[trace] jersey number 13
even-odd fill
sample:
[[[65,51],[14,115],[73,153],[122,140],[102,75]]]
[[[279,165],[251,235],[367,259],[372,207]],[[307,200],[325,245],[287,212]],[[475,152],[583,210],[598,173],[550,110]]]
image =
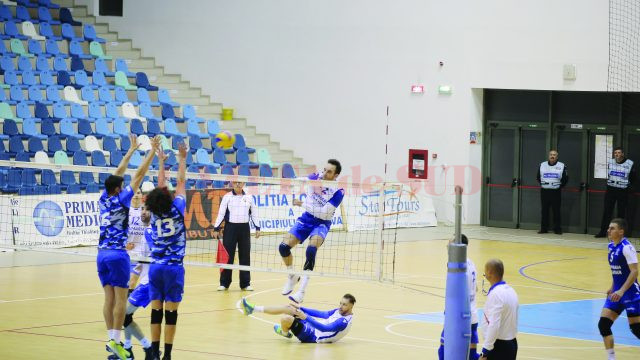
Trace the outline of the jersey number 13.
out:
[[[158,237],[168,237],[174,235],[176,231],[173,219],[158,219],[155,223]]]

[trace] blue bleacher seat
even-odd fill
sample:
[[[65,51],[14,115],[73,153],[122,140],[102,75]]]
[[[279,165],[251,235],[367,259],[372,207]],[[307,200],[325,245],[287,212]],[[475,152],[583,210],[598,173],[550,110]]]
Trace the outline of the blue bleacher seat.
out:
[[[73,165],[77,165],[88,166],[87,154],[81,151],[78,151],[73,153],[72,157]]]
[[[46,23],[42,23],[40,24],[39,25],[39,29],[40,35],[44,36],[45,37],[49,40],[59,41],[63,38],[54,34],[50,24]]]
[[[22,76],[23,84],[23,88],[27,88],[31,86],[34,86],[43,89],[46,87],[42,86],[36,77],[36,76],[35,72],[31,71],[24,71]]]
[[[85,87],[89,87],[93,89],[97,89],[97,86],[94,85],[89,81],[87,73],[83,70],[79,70],[74,72],[74,78],[76,85],[80,88]]]
[[[247,147],[246,144],[245,140],[242,134],[235,134],[235,142],[233,146],[236,150],[242,149],[246,149],[247,153],[251,154],[256,152],[254,151],[257,151],[253,148]]]
[[[53,118],[54,118],[56,122],[58,122],[63,119],[68,118],[69,118],[69,114],[68,114],[66,106],[64,102],[55,102],[53,105]]]
[[[159,88],[150,84],[147,76],[146,73],[142,72],[137,72],[136,75],[136,80],[135,85],[139,88],[143,88],[149,91],[155,91],[159,90]]]
[[[50,136],[47,140],[47,155],[51,157],[58,151],[62,151],[63,149],[61,141],[59,136],[57,135],[53,135],[55,136]]]
[[[97,58],[94,63],[95,71],[99,71],[104,72],[105,76],[112,77],[115,75],[115,72],[111,71],[109,68],[105,59]]]
[[[94,71],[92,74],[92,82],[93,86],[98,87],[103,87],[108,88],[112,87],[108,82],[105,77],[104,73],[100,71]]]
[[[94,183],[90,183],[86,184],[85,192],[88,193],[99,193],[100,191],[100,186],[98,183],[92,182]],[[90,174],[93,179],[93,175],[92,173],[87,173]],[[81,180],[82,178],[82,173],[81,175]]]
[[[31,86],[28,88],[28,92],[29,100],[34,102],[37,103],[47,103],[47,101],[43,99],[42,95],[42,91],[39,87],[35,86]]]
[[[65,7],[61,7],[59,11],[59,18],[62,23],[66,23],[70,24],[74,26],[81,26],[82,24],[83,23],[74,20],[72,15],[69,9]]]
[[[65,58],[61,56],[57,56],[54,58],[53,65],[53,70],[57,71],[61,71],[68,72],[69,70]]]
[[[51,2],[51,0],[38,0],[37,2],[40,6],[44,6],[49,8],[52,9],[56,9],[60,8],[60,6]]]
[[[161,130],[159,122],[156,120],[147,118],[147,133],[150,137],[158,135],[163,134],[162,130]]]
[[[135,77],[135,73],[129,71],[128,66],[125,59],[116,59],[115,62],[115,71],[120,71],[124,72],[127,76],[128,77]]]
[[[39,130],[37,129],[35,119],[31,118],[27,118],[23,120],[23,134],[28,138],[30,137],[42,140],[45,140],[48,136],[41,134]]]
[[[6,48],[4,41],[0,41],[0,55],[4,56],[6,55],[10,57],[14,57],[15,55]]]
[[[131,119],[130,124],[130,132],[137,135],[141,135],[146,133],[143,125],[140,119]]]
[[[225,152],[221,149],[220,148],[216,148],[213,152],[213,156],[214,162],[220,164],[221,166],[228,165],[236,168],[236,164],[229,162],[226,158]]]
[[[222,165],[221,170],[221,174],[228,175],[234,175],[234,173],[233,166],[228,164],[224,164],[226,165]]]
[[[250,166],[245,164],[242,164],[238,166],[238,175],[245,176],[251,176],[251,168]],[[255,185],[255,183],[247,183],[247,185],[252,186],[250,185]]]
[[[24,98],[23,89],[18,86],[14,85],[10,87],[10,103],[12,102],[14,103],[23,102],[27,104],[31,104],[35,103],[32,101],[28,101]],[[20,115],[16,114],[18,117],[22,117]]]
[[[85,136],[92,135],[94,134],[90,121],[86,119],[78,119],[78,133]]]
[[[41,71],[40,74],[40,82],[43,87],[54,87],[58,89],[61,89],[62,87],[58,85],[56,79],[54,79],[54,72],[50,71]],[[57,96],[56,98],[58,99],[61,97]],[[48,97],[49,99],[50,100],[55,101],[53,100]]]
[[[51,119],[48,109],[45,102],[36,101],[34,109],[34,114],[36,118],[38,118],[42,120],[47,119]]]
[[[60,173],[60,183],[63,188],[63,189],[67,189],[67,187],[73,185],[77,185],[77,182],[75,176],[73,172],[68,170],[62,170]]]
[[[46,53],[43,49],[41,45],[40,41],[33,39],[29,39],[28,42],[28,51],[36,57],[45,59],[51,57],[51,54]],[[44,70],[48,69],[48,62],[45,62],[47,67],[47,69]],[[42,66],[42,64],[39,65]]]
[[[84,152],[84,151],[81,146],[80,142],[78,138],[70,137],[69,136],[66,140],[66,149],[67,155],[71,156],[76,152]]]
[[[84,62],[81,58],[74,56],[73,55],[70,59],[70,63],[69,68],[71,73],[74,73],[79,70],[85,70]],[[87,74],[91,74],[88,71]]]
[[[0,60],[0,73],[4,74],[5,73],[11,71],[18,72],[14,63],[14,62],[10,55],[4,54]],[[7,83],[6,81],[5,79],[5,83]]]
[[[288,163],[284,163],[282,166],[282,178],[296,178],[296,175],[292,165]]]
[[[161,103],[161,107],[162,109],[161,111],[163,120],[164,119],[168,119],[170,118],[179,123],[183,122],[186,120],[184,118],[180,118],[176,116],[173,108],[171,105],[165,103]]]
[[[69,57],[69,55],[61,52],[59,49],[58,45],[56,40],[52,39],[47,39],[45,43],[45,49],[46,53],[50,54],[53,56],[61,57],[65,58]]]
[[[152,106],[160,106],[160,102],[152,101],[148,93],[147,89],[140,87],[137,90],[137,99],[139,103],[146,103]]]
[[[5,22],[4,23],[4,33],[7,37],[4,36],[1,38],[6,39],[16,38],[22,40],[26,40],[30,38],[26,36],[19,33],[18,29],[14,21],[7,21]]]
[[[187,136],[187,134],[179,131],[176,122],[172,119],[167,119],[164,121],[165,135],[167,136],[183,138]]]
[[[41,175],[41,185],[48,186],[53,185],[57,185],[58,183],[55,174],[53,170],[47,169],[43,169]]]
[[[8,153],[13,157],[14,157],[19,153],[21,152],[25,152],[25,150],[22,138],[20,135],[14,135],[16,136],[11,136],[9,140],[9,150],[6,152]]]
[[[204,139],[209,138],[209,135],[202,132],[201,131],[198,122],[194,119],[190,119],[188,120],[187,121],[187,133],[190,135],[198,136],[200,139]]]
[[[37,186],[36,173],[36,169],[32,169],[28,168],[29,169],[23,169],[21,182],[22,187],[28,187],[33,188]]]
[[[59,25],[61,22],[52,18],[50,11],[48,7],[39,7],[38,10],[38,16],[40,23],[44,22],[48,23],[52,25]]]
[[[89,101],[88,113],[88,117],[91,119],[95,120],[105,118],[104,114],[102,112],[102,105],[101,107],[102,102],[100,101],[91,101],[90,103]],[[83,99],[87,101],[84,94],[83,95]],[[87,94],[86,96],[89,97],[92,95]],[[85,88],[83,88],[82,91],[85,92]],[[93,94],[93,91],[91,91],[91,94]]]
[[[72,82],[69,73],[65,71],[59,71],[57,75],[57,83],[58,85],[63,87],[67,86],[71,86],[75,88],[75,89],[79,89],[82,87]]]
[[[60,185],[58,184],[52,184],[54,185],[49,185],[47,188],[46,193],[50,195],[60,194],[62,193],[62,189]]]
[[[99,104],[99,100],[97,99],[95,95],[94,88],[93,88],[89,86],[85,86],[81,88],[81,99],[90,103],[90,105],[94,103]],[[90,114],[89,117],[91,117]]]
[[[41,55],[37,57],[36,62],[36,70],[40,72],[41,71],[47,71],[51,70],[51,67],[50,67],[48,58],[44,55]]]
[[[166,89],[159,89],[158,92],[158,101],[161,103],[169,104],[173,107],[179,106],[180,104],[176,102],[172,101],[172,100],[169,93]]]
[[[17,125],[15,121],[11,119],[5,119],[3,125],[3,134],[10,137],[14,136],[19,135],[19,131]]]
[[[189,151],[193,153],[194,153],[201,149],[206,151],[207,152],[211,154],[212,150],[204,148],[201,139],[197,136],[193,135],[189,135]],[[174,142],[174,145],[177,149],[177,146]],[[172,139],[175,141],[176,138]]]
[[[99,86],[98,92],[99,100],[103,103],[105,104],[114,101],[114,99],[109,88],[110,87],[104,86],[100,87]],[[98,71],[94,71],[94,74],[98,73]]]
[[[17,72],[15,71],[6,71],[4,74],[4,83],[8,85],[18,85],[22,86],[21,82],[19,81]]]
[[[30,162],[30,155],[25,151],[19,151],[21,152],[17,152],[15,157],[15,161]]]
[[[236,162],[240,165],[247,165],[251,167],[252,168],[258,168],[259,165],[255,162],[250,161],[248,153],[246,149],[242,148],[236,152]]]
[[[157,118],[153,112],[153,111],[150,104],[148,103],[140,103],[139,106],[139,115],[144,118],[149,119],[160,120],[162,119]]]
[[[120,105],[125,102],[131,102],[128,97],[127,93],[125,89],[121,87],[115,87],[115,98],[116,102],[120,103]]]
[[[33,71],[33,67],[29,58],[24,56],[19,56],[17,63],[19,72],[20,71]]]
[[[95,41],[101,43],[105,43],[106,41],[105,39],[98,37],[95,28],[90,24],[85,24],[83,27],[83,31],[84,39],[88,41]]]
[[[103,144],[103,149],[107,151],[117,150],[117,148],[112,149],[107,147],[107,140],[110,139],[109,145],[112,140],[115,146],[115,139],[119,137],[110,130],[108,122],[106,118],[101,118],[96,121],[96,133],[95,135],[98,139],[104,137]]]
[[[182,114],[185,119],[196,119],[198,122],[203,123],[205,122],[204,119],[197,117],[196,112],[194,106],[188,104],[184,104],[182,108]]]
[[[16,0],[16,3],[19,5],[29,8],[35,8],[39,6],[35,3],[30,2],[32,1],[26,0]]]
[[[16,104],[16,116],[23,119],[30,118],[34,118],[31,112],[31,109],[28,102],[23,101]],[[36,119],[36,122],[40,122],[40,119]]]
[[[134,151],[133,154],[130,159],[128,166],[129,169],[135,169],[139,168],[142,162],[142,157],[138,151]]]
[[[13,20],[13,16],[9,7],[4,4],[0,4],[0,20],[5,21]]]
[[[51,141],[51,137],[55,135],[58,135],[56,131],[53,119],[49,118],[46,118],[41,120],[41,133],[49,138],[48,141]],[[60,149],[57,149],[52,152],[54,152]]]
[[[0,92],[0,102],[9,104],[13,104],[16,102],[13,102],[7,99],[6,96],[4,89],[1,89]]]
[[[60,122],[60,134],[68,139],[70,138],[79,139],[83,139],[85,135],[82,135],[78,134],[74,128],[73,122],[70,119],[66,118],[67,119],[62,119]]]
[[[123,157],[121,152],[119,151],[111,151],[110,154],[109,165],[112,167],[118,167],[119,165],[122,161]]]
[[[130,140],[128,135],[126,136],[121,136],[120,139],[120,150],[124,153],[128,151],[130,149],[131,145]]]
[[[106,117],[111,119],[115,119],[119,117],[118,106],[113,102],[111,103],[107,103],[105,107]]]
[[[267,164],[260,164],[259,169],[259,176],[264,177],[273,177],[273,175],[272,168]]]
[[[105,157],[103,152],[98,150],[94,150],[91,154],[91,165],[93,166],[97,166],[106,167],[107,165]]]
[[[31,21],[31,22],[35,24],[40,22],[36,19],[32,19],[27,8],[23,6],[17,6],[16,9],[16,14],[15,19],[20,21],[16,21],[18,22]]]
[[[102,187],[103,187],[106,180],[112,174],[106,173],[99,173],[99,180],[98,184]]]
[[[77,119],[86,118],[88,117],[86,113],[85,114],[84,106],[77,103],[71,103],[70,107],[71,113],[70,117]]]
[[[82,193],[82,188],[80,184],[71,184],[66,187],[66,193],[69,194],[78,194]]]
[[[116,118],[114,122],[113,132],[117,135],[124,137],[128,139],[129,131],[129,127],[128,127],[124,118]]]
[[[8,193],[15,193],[19,191],[21,184],[22,170],[15,168],[9,168],[7,175],[7,181],[5,185],[2,189],[3,192]]]

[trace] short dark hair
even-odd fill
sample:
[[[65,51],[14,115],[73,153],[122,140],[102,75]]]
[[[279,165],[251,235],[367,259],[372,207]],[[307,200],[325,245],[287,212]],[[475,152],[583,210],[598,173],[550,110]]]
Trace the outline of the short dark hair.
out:
[[[461,234],[461,243],[467,245],[468,245],[468,239],[466,235],[465,234]]]
[[[344,295],[343,298],[349,300],[350,304],[355,304],[356,302],[356,300],[354,296],[348,293]]]
[[[504,275],[504,267],[503,262],[499,259],[490,259],[487,263],[487,264],[496,274],[500,279],[502,279]]]
[[[170,212],[173,199],[172,195],[166,187],[158,187],[151,191],[146,197],[145,204],[150,212],[157,216],[161,216],[169,213]]]
[[[330,164],[334,165],[336,168],[336,174],[340,174],[341,172],[341,165],[339,161],[335,159],[329,159],[327,162]]]
[[[110,175],[105,181],[105,188],[106,192],[110,195],[113,194],[116,189],[116,188],[121,187],[124,181],[124,178],[120,176],[114,175]]]
[[[619,150],[623,152],[624,152],[624,150],[622,146],[617,146],[613,148],[613,150],[614,152],[618,150]]]
[[[625,219],[621,218],[615,218],[611,220],[610,223],[616,224],[618,227],[619,228],[623,229],[625,236],[627,232],[627,222]]]

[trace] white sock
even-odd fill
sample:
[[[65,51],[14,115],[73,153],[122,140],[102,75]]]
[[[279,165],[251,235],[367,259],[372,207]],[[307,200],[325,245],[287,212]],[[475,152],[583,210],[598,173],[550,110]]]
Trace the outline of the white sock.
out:
[[[140,342],[143,348],[147,348],[151,346],[151,342],[146,338],[143,338]]]
[[[310,279],[311,278],[307,275],[303,275],[301,279],[301,280],[298,292],[303,292],[305,291],[307,286]]]
[[[132,347],[132,344],[131,339],[125,339],[124,344],[124,348],[127,348],[128,349]]]
[[[293,270],[293,265],[288,265],[290,266],[286,266],[287,270]]]
[[[121,341],[121,330],[115,330],[115,329],[111,331],[113,331],[113,335],[112,339],[116,341],[116,343],[122,342]]]
[[[108,338],[109,340],[113,339],[112,334],[113,336],[112,329],[108,329],[107,331],[108,335]]]
[[[264,306],[255,306],[254,308],[254,312],[262,312],[260,313],[264,312]]]
[[[616,359],[614,350],[613,348],[611,349],[606,349],[606,351],[608,355],[608,360],[614,360]]]

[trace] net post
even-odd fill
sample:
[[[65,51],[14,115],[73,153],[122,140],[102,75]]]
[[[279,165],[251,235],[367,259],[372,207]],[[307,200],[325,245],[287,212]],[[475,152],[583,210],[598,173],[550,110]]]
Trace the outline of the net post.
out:
[[[462,194],[463,190],[461,186],[457,185],[455,187],[455,221],[454,225],[455,225],[454,231],[455,241],[456,244],[461,244],[461,235],[462,201]],[[466,255],[464,260],[466,261]]]
[[[377,268],[377,277],[378,281],[383,281],[383,257],[384,235],[383,233],[384,229],[384,216],[385,208],[384,210],[385,202],[385,184],[383,181],[380,191],[380,195],[378,199],[379,216],[378,217],[379,221],[378,228],[379,232],[379,236],[377,240],[378,259]]]

